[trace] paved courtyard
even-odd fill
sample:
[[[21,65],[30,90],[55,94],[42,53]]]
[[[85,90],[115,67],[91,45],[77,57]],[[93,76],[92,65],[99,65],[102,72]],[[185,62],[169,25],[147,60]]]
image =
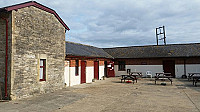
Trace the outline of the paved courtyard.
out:
[[[64,112],[200,112],[200,83],[197,83],[198,87],[194,87],[191,82],[190,82],[185,79],[175,79],[172,85],[166,80],[167,85],[161,85],[160,80],[155,86],[153,79],[139,79],[137,83],[134,84],[130,83],[120,83],[120,77],[116,77],[114,78],[108,78],[105,80],[98,81],[94,83],[88,84],[84,84],[66,88],[62,90],[59,90],[55,92],[41,95],[30,98],[20,100],[5,102],[0,102],[0,112],[19,112],[24,111],[28,112],[33,111],[43,111],[47,112],[51,111]]]

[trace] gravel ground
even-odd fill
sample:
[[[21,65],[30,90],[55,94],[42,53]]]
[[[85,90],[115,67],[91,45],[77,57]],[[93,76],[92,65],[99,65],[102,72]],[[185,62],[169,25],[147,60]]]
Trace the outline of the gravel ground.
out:
[[[173,79],[173,83],[171,86],[170,82],[166,81],[166,85],[161,85],[162,81],[158,81],[156,85],[154,84],[154,80],[146,78],[137,80],[139,82],[134,84],[132,83],[120,83],[120,77],[116,77],[114,78],[108,78],[105,80],[98,81],[94,83],[78,85],[61,90],[55,92],[42,95],[35,97],[19,100],[6,102],[0,102],[0,111],[4,112],[15,112],[20,111],[18,112],[25,111],[29,112],[32,111],[43,111],[47,112],[51,111],[64,112],[200,112],[200,83],[197,83],[199,87],[193,87],[192,82],[182,79]]]

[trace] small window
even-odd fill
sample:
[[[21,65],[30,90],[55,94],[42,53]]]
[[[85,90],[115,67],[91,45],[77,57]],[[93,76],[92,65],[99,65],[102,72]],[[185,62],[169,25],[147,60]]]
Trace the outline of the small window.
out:
[[[79,74],[79,60],[76,60],[75,65],[75,75],[78,76]]]
[[[40,76],[39,77],[40,81],[46,81],[46,59],[40,59]]]
[[[118,64],[118,71],[125,71],[125,61],[119,61]]]

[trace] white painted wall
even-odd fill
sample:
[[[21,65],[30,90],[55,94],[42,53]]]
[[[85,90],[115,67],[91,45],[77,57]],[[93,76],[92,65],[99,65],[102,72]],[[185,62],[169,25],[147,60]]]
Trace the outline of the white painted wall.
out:
[[[188,73],[200,72],[200,64],[186,64],[186,73],[188,76]]]
[[[155,75],[155,73],[158,72],[163,72],[163,66],[161,65],[126,65],[126,69],[131,69],[132,73],[134,71],[142,72],[145,77],[146,71],[151,71],[154,77]],[[188,73],[196,72],[200,72],[200,64],[186,64],[186,75],[188,75]],[[175,72],[176,78],[181,78],[184,73],[184,65],[182,64],[178,65],[175,65]],[[115,76],[119,76],[123,74],[127,74],[127,72],[125,71],[118,71],[118,65],[116,65],[114,66],[115,72]]]
[[[86,67],[86,83],[91,83],[92,81],[93,78],[94,80],[94,67]]]
[[[64,83],[67,85],[65,86],[69,86],[69,77],[70,73],[69,68],[69,61],[67,61],[67,66],[65,66],[64,71]]]
[[[79,74],[78,76],[75,76],[75,67],[70,67],[70,86],[81,84],[80,83],[81,72],[80,71],[81,71],[81,67],[79,67]]]
[[[102,79],[103,79],[104,73],[104,64],[103,66],[99,66],[99,80]]]
[[[181,78],[181,77],[184,73],[184,65],[182,64],[180,65],[175,65],[175,74],[176,78]]]
[[[158,72],[163,72],[163,68],[162,65],[126,65],[126,69],[131,69],[131,72],[137,71],[138,72],[142,72],[143,76],[146,76],[146,73],[147,71],[151,71],[152,72],[152,76],[155,76],[155,73]],[[116,65],[114,66],[115,72],[115,76],[119,76],[123,74],[127,74],[127,71],[118,71],[118,65]]]
[[[77,76],[75,76],[75,67],[73,67],[65,66],[65,72],[64,74],[65,80],[64,82],[68,85],[66,86],[71,86],[80,84],[81,78],[81,67],[79,67],[79,75]],[[91,83],[94,78],[94,68],[93,66],[91,67],[86,67],[86,83]],[[103,66],[99,66],[99,79],[103,79],[102,78],[104,75],[104,64]]]

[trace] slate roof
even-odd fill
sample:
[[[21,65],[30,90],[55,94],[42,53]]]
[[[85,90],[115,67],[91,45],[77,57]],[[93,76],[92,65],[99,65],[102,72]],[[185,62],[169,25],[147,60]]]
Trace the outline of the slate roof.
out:
[[[106,58],[114,58],[106,52],[101,48],[93,47],[94,46],[85,45],[77,43],[69,42],[67,40],[66,45],[66,55],[74,56],[78,56],[91,57]]]
[[[1,8],[0,7],[0,11],[4,11],[8,12],[9,11],[16,10],[26,7],[33,6],[45,11],[50,13],[54,15],[58,20],[65,28],[67,30],[71,30],[69,28],[59,16],[56,12],[57,11],[55,11],[52,9],[41,4],[36,2],[37,1],[29,1],[27,2],[26,2],[18,4],[5,7]]]
[[[157,45],[143,46],[137,46],[125,47],[107,48],[103,48],[104,50],[105,51],[115,58],[156,58],[173,57],[195,57],[200,56],[200,43],[194,43],[190,44],[177,44],[165,45],[167,46],[162,45],[156,46]]]

